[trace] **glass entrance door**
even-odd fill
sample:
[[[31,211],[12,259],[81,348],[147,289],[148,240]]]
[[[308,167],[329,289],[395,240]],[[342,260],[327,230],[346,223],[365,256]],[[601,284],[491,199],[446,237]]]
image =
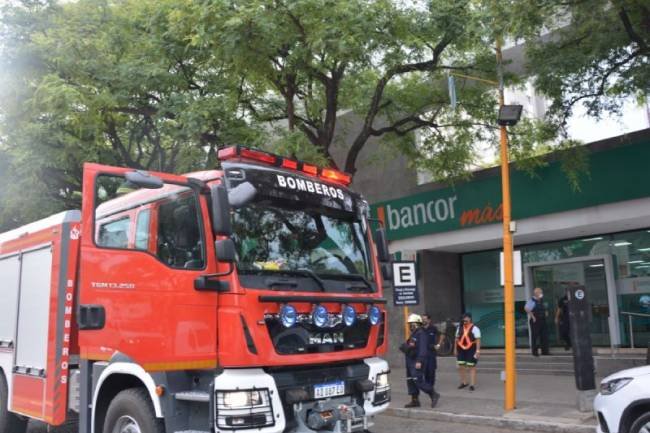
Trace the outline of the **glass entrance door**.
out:
[[[542,288],[544,292],[544,303],[548,314],[547,323],[550,346],[563,346],[554,318],[561,298],[565,295],[566,289],[572,286],[578,285],[585,286],[587,298],[591,307],[591,332],[592,346],[610,346],[609,327],[608,323],[609,309],[606,274],[604,260],[592,260],[572,263],[552,264],[532,267],[532,276],[533,288],[538,287]]]

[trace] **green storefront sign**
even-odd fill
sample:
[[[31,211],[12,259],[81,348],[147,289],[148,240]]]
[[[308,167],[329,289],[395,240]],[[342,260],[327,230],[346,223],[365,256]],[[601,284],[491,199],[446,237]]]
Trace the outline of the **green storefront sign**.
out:
[[[535,177],[514,169],[511,173],[512,213],[513,220],[650,196],[650,142],[646,140],[589,154],[589,174],[581,180],[581,191],[574,191],[569,184],[559,162],[553,162],[538,170]],[[386,222],[388,240],[396,240],[499,222],[502,218],[501,197],[501,179],[497,172],[495,176],[467,182],[451,187],[429,191],[393,200],[372,204],[373,214]]]

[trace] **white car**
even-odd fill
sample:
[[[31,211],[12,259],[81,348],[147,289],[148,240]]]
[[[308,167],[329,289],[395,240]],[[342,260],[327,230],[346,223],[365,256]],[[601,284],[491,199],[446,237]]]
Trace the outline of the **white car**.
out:
[[[598,421],[597,432],[602,433],[650,433],[650,366],[643,366],[614,373],[601,381],[600,392],[596,397],[594,403],[594,408]]]

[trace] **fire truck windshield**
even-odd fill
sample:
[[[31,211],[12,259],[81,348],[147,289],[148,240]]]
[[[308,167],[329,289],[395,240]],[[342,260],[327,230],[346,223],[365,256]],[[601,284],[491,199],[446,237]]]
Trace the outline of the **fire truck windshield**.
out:
[[[302,290],[310,290],[335,291],[373,291],[373,271],[368,240],[367,226],[353,213],[329,212],[323,208],[296,208],[265,201],[252,203],[234,211],[233,220],[233,239],[236,245],[238,258],[237,267],[242,281],[250,276],[248,284],[263,285],[269,288],[282,288],[281,280],[276,281],[278,287],[269,287],[275,280],[266,278],[267,284],[261,283],[255,276],[281,275],[285,277],[301,277],[312,282],[288,283],[288,287],[298,287]]]

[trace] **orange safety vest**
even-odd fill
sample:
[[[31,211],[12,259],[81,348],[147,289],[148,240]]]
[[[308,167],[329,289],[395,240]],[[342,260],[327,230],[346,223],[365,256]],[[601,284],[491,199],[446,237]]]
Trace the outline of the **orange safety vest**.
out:
[[[470,326],[463,325],[463,329],[462,336],[458,340],[458,345],[461,349],[466,350],[470,349],[475,343],[475,339],[471,332],[474,326],[473,324],[468,325]]]

